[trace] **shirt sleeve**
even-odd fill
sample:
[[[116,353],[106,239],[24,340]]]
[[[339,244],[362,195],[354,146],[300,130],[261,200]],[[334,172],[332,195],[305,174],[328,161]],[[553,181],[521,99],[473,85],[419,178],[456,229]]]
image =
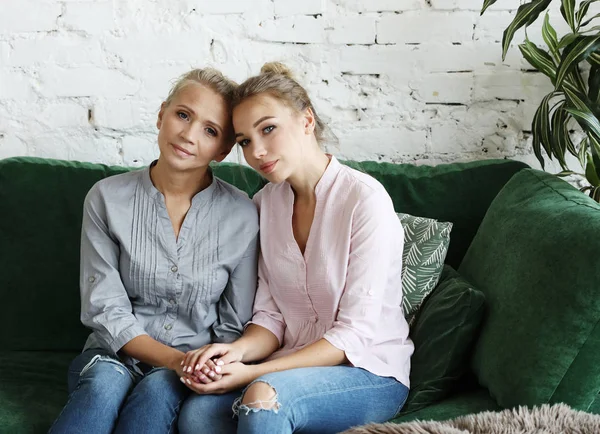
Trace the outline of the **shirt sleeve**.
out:
[[[400,231],[402,236],[402,227],[396,217],[391,200],[387,194],[375,191],[367,198],[358,203],[353,214],[349,255],[346,282],[339,304],[337,315],[332,328],[325,333],[324,338],[339,349],[345,351],[347,358],[352,362],[361,355],[374,338],[380,318],[390,271],[393,243],[403,242],[403,236],[396,237],[390,236],[391,231]]]
[[[217,305],[218,318],[216,323],[213,326],[214,342],[229,343],[241,337],[245,324],[251,319],[252,315],[254,298],[256,293],[257,283],[258,235],[254,234],[241,260],[231,274],[225,289]]]
[[[81,312],[81,320],[84,325],[92,329],[104,348],[117,352],[128,342],[139,335],[147,334],[132,312],[132,308],[128,295],[120,277],[119,268],[119,247],[117,243],[110,235],[107,223],[105,204],[97,188],[93,187],[86,197],[84,204],[81,243],[80,278]]]

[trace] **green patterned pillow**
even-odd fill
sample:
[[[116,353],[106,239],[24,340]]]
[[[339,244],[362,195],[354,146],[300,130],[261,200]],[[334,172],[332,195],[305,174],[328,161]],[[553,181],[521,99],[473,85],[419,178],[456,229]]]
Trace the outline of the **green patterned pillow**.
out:
[[[433,291],[439,280],[442,271],[450,240],[450,234],[453,224],[449,222],[439,222],[434,219],[414,216],[402,213],[397,213],[404,230],[404,242],[402,275],[403,297],[403,310],[408,323],[412,324],[415,316],[426,297]]]

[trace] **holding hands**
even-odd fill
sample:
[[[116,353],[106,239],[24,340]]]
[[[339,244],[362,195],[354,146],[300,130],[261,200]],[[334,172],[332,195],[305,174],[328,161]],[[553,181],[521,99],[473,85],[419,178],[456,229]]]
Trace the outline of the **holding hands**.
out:
[[[242,363],[243,352],[231,344],[210,344],[195,350],[187,352],[181,362],[181,370],[183,374],[181,381],[189,388],[199,394],[220,394],[243,387],[254,379],[253,367]]]

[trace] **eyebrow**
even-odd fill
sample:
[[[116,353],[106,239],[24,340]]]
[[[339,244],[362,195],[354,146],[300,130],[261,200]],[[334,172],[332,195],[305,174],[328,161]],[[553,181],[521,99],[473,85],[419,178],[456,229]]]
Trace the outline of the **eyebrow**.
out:
[[[179,104],[175,107],[180,107],[185,109],[192,113],[192,115],[197,116],[196,112],[191,108],[188,106],[184,104]],[[209,119],[206,120],[206,121],[211,124],[212,124],[218,128],[222,131],[223,131],[223,129],[216,121]]]
[[[264,116],[256,121],[253,125],[253,129],[254,128],[259,124],[265,120],[275,118],[275,116]],[[235,136],[236,138],[244,135],[244,133],[237,133]]]

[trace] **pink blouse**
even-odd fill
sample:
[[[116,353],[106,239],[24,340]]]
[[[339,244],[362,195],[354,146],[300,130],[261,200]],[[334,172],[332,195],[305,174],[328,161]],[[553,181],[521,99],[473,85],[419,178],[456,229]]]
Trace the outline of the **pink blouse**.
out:
[[[269,330],[278,338],[281,346],[270,358],[282,357],[324,338],[343,352],[352,364],[380,376],[393,377],[409,387],[410,360],[414,347],[409,337],[409,329],[401,308],[402,296],[401,275],[403,244],[403,229],[395,213],[391,199],[382,185],[372,177],[341,164],[334,156],[316,187],[316,208],[304,254],[300,250],[293,234],[292,223],[294,195],[290,185],[286,182],[266,185],[253,199],[260,212],[260,230],[261,252],[259,263],[259,284],[256,296],[252,322]]]

